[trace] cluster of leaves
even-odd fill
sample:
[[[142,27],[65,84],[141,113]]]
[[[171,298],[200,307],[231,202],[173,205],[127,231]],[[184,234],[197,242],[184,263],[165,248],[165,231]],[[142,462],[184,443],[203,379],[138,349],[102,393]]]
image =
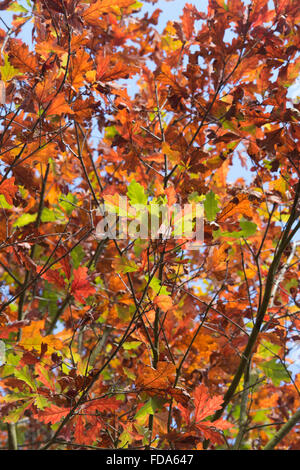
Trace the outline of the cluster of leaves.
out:
[[[206,13],[187,3],[178,22],[170,20],[161,34],[156,29],[160,12],[141,15],[142,4],[134,0],[27,0],[26,6],[7,0],[0,5],[15,12],[11,30],[0,28],[1,56],[0,74],[6,88],[6,103],[1,106],[0,245],[1,306],[0,311],[0,338],[6,347],[6,358],[0,369],[0,435],[2,448],[51,449],[97,448],[166,449],[238,448],[263,449],[278,431],[277,448],[300,449],[297,426],[280,427],[294,418],[300,404],[300,377],[289,368],[300,337],[299,244],[293,240],[299,228],[299,196],[300,104],[291,101],[287,93],[300,71],[300,6],[298,0],[256,0],[246,4],[241,0],[210,0]],[[186,238],[119,240],[98,237],[99,204],[116,204],[116,195],[127,196],[132,205],[163,201],[171,212],[174,204],[204,203],[204,242],[198,250],[188,250]],[[228,182],[231,167],[247,167],[252,178]],[[22,27],[32,23],[32,41],[23,42]]]

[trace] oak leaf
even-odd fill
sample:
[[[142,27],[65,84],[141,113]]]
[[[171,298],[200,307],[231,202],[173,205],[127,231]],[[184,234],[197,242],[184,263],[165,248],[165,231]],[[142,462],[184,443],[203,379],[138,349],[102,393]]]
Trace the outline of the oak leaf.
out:
[[[247,194],[245,194],[241,193],[233,198],[231,200],[225,207],[218,215],[216,220],[219,222],[224,220],[235,215],[236,214],[240,215],[242,214],[249,217],[253,215],[253,214],[249,198]]]
[[[70,107],[66,102],[65,100],[65,96],[63,94],[59,94],[53,99],[50,105],[47,109],[46,114],[49,115],[59,115],[59,116],[66,113],[67,114],[74,114],[73,110]]]
[[[97,412],[113,412],[119,409],[122,402],[112,397],[113,398],[100,398],[92,401],[86,404],[84,407],[85,410],[89,409],[89,413]]]
[[[167,295],[162,294],[160,295],[155,297],[154,301],[152,302],[156,305],[162,310],[165,312],[170,309],[173,307],[171,306],[173,306],[171,297]]]
[[[69,79],[73,87],[77,92],[83,84],[85,79],[84,76],[87,71],[91,69],[91,62],[89,54],[81,47],[76,53],[76,55],[70,59]]]
[[[153,367],[145,365],[141,367],[139,375],[137,379],[136,385],[141,387],[144,389],[165,389],[171,385],[173,385],[176,372],[176,368],[174,364],[168,362],[162,361],[157,362],[157,367],[155,370]]]
[[[37,57],[33,53],[29,51],[29,47],[23,43],[19,40],[15,40],[12,47],[9,55],[10,63],[17,69],[22,72],[36,74],[38,69],[38,64]]]
[[[52,335],[42,336],[41,332],[45,327],[45,320],[41,320],[39,321],[33,321],[30,326],[25,326],[22,330],[22,335],[21,339],[18,344],[28,351],[34,349],[40,353],[43,344],[47,344],[48,348],[46,353],[51,354],[54,352],[63,348],[63,343],[56,335]]]
[[[63,277],[59,272],[58,270],[54,270],[50,269],[51,270],[46,271],[41,277],[46,280],[50,283],[53,284],[60,289],[63,289],[65,286],[65,281]]]
[[[93,295],[96,291],[94,287],[90,283],[87,277],[88,267],[80,267],[76,269],[75,268],[74,272],[74,277],[73,281],[71,285],[71,292],[74,296],[77,301],[84,303],[89,295]]]
[[[69,408],[62,408],[58,406],[53,404],[51,407],[46,408],[42,411],[40,411],[33,416],[38,420],[40,420],[47,424],[48,423],[54,424],[58,422],[66,416],[67,416],[70,410]]]
[[[83,14],[83,18],[88,24],[95,25],[99,24],[99,20],[101,15],[116,11],[119,12],[120,8],[127,7],[133,4],[135,0],[98,0],[90,6]]]
[[[191,414],[189,409],[182,406],[183,405],[178,404],[178,408],[180,409],[185,420],[191,429],[196,429],[202,433],[205,438],[210,440],[214,443],[219,444],[223,442],[219,432],[232,427],[232,424],[225,420],[219,419],[212,422],[205,419],[213,415],[218,410],[222,408],[223,398],[219,396],[210,397],[207,387],[202,384],[196,388],[193,394],[195,407]]]
[[[3,182],[0,186],[0,194],[3,194],[8,204],[12,205],[13,203],[13,199],[18,189],[16,185],[15,187],[14,181],[15,183],[15,177],[13,177],[3,181]]]

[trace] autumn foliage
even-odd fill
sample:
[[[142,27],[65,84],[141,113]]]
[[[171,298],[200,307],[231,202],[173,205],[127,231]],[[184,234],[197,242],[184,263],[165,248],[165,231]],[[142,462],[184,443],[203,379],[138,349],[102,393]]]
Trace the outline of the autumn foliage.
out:
[[[6,350],[0,369],[0,448],[18,449],[265,449],[299,449],[300,377],[295,363],[300,337],[299,255],[300,173],[300,104],[288,94],[300,71],[300,0],[226,0],[210,0],[207,9],[186,4],[178,21],[169,20],[161,33],[158,29],[159,7],[151,14],[141,14],[141,2],[133,0],[37,0],[25,3],[2,1],[0,7],[15,11],[11,29],[0,23],[1,77],[6,89],[6,102],[0,106],[0,273],[1,283],[0,338]],[[188,239],[169,238],[103,239],[97,233],[100,203],[115,205],[117,196],[126,196],[132,205],[153,202],[166,205],[171,214],[175,204],[202,204],[204,209],[204,241],[198,249],[188,249]],[[30,21],[33,37],[25,37],[22,31]],[[248,178],[236,176],[241,168],[248,168]]]

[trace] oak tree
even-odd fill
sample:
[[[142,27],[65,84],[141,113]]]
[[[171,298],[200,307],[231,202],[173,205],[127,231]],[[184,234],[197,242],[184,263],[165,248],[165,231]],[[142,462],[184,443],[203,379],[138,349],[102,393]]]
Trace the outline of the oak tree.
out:
[[[6,95],[0,107],[0,266],[1,288],[0,327],[2,362],[0,369],[0,436],[2,449],[299,449],[300,376],[294,363],[300,338],[299,256],[300,172],[300,104],[288,92],[300,73],[300,5],[298,0],[210,0],[205,11],[187,2],[178,21],[170,18],[162,32],[157,27],[160,13],[159,4],[152,14],[141,12],[142,3],[134,0],[28,0],[25,4],[7,0],[0,3],[0,8],[15,12],[11,27],[1,20],[1,96]],[[122,221],[119,197],[127,198],[130,224],[134,221],[139,205],[165,207],[170,221],[177,218],[175,207],[202,206],[203,241],[196,247],[187,236],[143,233],[136,237],[110,236]],[[104,205],[116,213],[115,222],[103,233]],[[192,228],[196,223],[192,213],[186,215]],[[22,33],[31,24],[31,38]]]

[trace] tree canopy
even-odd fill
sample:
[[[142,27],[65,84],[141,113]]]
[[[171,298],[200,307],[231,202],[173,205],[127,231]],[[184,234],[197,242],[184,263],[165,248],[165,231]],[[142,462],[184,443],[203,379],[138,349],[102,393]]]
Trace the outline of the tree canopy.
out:
[[[300,337],[299,255],[300,173],[300,103],[288,93],[300,72],[300,5],[298,0],[210,0],[205,11],[187,2],[178,21],[171,18],[159,32],[159,1],[153,13],[141,13],[142,3],[134,0],[39,0],[22,2],[2,0],[0,8],[15,12],[11,26],[1,19],[0,192],[0,268],[1,290],[0,325],[0,447],[6,449],[280,449],[299,450],[300,378],[296,362]],[[196,241],[177,228],[196,226],[195,208],[199,209],[201,240]],[[123,237],[115,235],[125,219],[120,201],[125,201],[128,230]],[[149,233],[148,221],[157,223],[160,230]],[[154,216],[142,211],[140,207],[156,209]],[[161,226],[160,207],[168,215]],[[22,32],[30,25],[31,37]]]

